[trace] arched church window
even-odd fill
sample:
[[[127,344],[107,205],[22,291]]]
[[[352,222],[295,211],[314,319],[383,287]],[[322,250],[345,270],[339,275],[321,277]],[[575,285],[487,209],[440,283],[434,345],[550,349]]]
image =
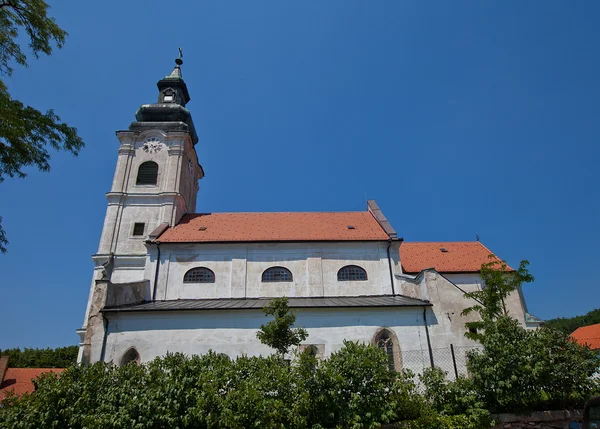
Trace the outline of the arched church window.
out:
[[[307,352],[310,356],[317,357],[318,353],[318,349],[315,345],[311,345],[306,348],[306,354]]]
[[[136,185],[157,185],[158,168],[158,164],[152,161],[148,161],[141,164],[138,170]]]
[[[121,360],[121,366],[125,365],[129,363],[139,363],[140,361],[140,356],[136,349],[132,347],[126,351]]]
[[[215,275],[213,271],[205,267],[199,267],[188,270],[184,276],[184,283],[215,283]]]
[[[375,336],[373,343],[377,347],[381,349],[386,354],[388,367],[391,370],[400,370],[401,364],[401,359],[400,350],[397,338],[394,333],[386,329],[381,329]]]
[[[362,268],[358,266],[354,265],[349,265],[343,267],[338,271],[337,276],[338,281],[367,281],[367,275],[366,271]]]
[[[287,269],[283,267],[271,267],[264,271],[262,275],[262,282],[289,282],[293,281],[293,277],[291,272]]]

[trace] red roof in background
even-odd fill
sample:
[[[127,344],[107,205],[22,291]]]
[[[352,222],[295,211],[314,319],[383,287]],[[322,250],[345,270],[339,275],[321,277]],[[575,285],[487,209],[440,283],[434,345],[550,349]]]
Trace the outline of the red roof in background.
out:
[[[64,371],[64,368],[8,368],[5,373],[3,382],[0,385],[0,400],[4,398],[10,390],[19,395],[26,393],[30,393],[34,391],[34,386],[31,380],[39,377],[42,373],[46,373],[50,372],[57,373]]]
[[[371,241],[386,240],[390,238],[370,212],[290,212],[268,213],[226,213],[204,214],[186,214],[176,226],[166,230],[157,240],[164,243],[173,242],[256,242],[279,241]]]
[[[490,262],[489,255],[493,253],[480,242],[403,242],[400,248],[400,259],[404,273],[417,273],[428,268],[435,268],[438,272],[443,273],[479,272],[482,264]],[[445,253],[442,249],[448,250]]]
[[[574,331],[571,336],[575,341],[582,345],[587,345],[593,350],[600,349],[600,324],[595,324],[593,325],[581,327]]]

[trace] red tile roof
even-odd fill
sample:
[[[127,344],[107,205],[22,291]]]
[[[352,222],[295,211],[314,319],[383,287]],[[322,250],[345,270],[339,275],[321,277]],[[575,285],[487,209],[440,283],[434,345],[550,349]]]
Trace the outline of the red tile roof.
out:
[[[179,224],[172,228],[168,229],[156,240],[162,242],[258,242],[281,241],[371,241],[386,240],[390,238],[371,213],[366,212],[291,212],[269,213],[236,213],[190,214],[184,215]]]
[[[441,273],[450,273],[479,272],[482,264],[490,262],[489,255],[493,253],[480,242],[403,242],[400,248],[400,260],[403,268],[403,272],[411,274],[417,273],[427,268],[434,268]],[[442,249],[446,249],[445,253]]]
[[[11,391],[18,395],[26,393],[30,393],[34,391],[34,386],[31,380],[38,378],[41,374],[50,372],[57,373],[64,371],[62,368],[8,368],[5,373],[3,382],[0,385],[0,401]]]
[[[592,350],[596,350],[600,349],[600,324],[595,324],[593,325],[581,327],[574,331],[571,336],[574,340],[580,344],[584,345],[588,345]]]

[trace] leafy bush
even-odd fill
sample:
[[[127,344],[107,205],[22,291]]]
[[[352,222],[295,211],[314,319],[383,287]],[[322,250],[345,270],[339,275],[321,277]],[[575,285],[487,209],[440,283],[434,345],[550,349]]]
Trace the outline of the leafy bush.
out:
[[[472,378],[474,388],[482,398],[487,408],[493,412],[510,412],[517,413],[534,410],[554,409],[580,407],[597,387],[599,382],[591,377],[598,368],[598,361],[593,351],[574,342],[565,334],[545,327],[534,331],[525,330],[514,318],[501,317],[492,323],[485,323],[485,334],[481,336],[482,350],[476,350],[470,353],[467,365]]]
[[[0,350],[0,355],[9,355],[9,366],[12,368],[64,368],[76,363],[78,351],[78,346],[73,346],[61,347],[54,349],[47,348],[43,349],[24,348],[23,351],[19,348]]]
[[[416,428],[427,427],[435,427],[446,428],[461,427],[467,429],[474,429],[490,427],[493,421],[478,393],[475,389],[471,380],[464,377],[460,377],[454,381],[448,380],[444,371],[437,369],[426,369],[420,377],[426,393],[430,410],[424,411],[422,416],[414,423]]]
[[[318,361],[307,354],[299,355],[290,365],[278,354],[267,357],[240,357],[234,360],[211,352],[203,356],[186,357],[180,354],[171,354],[142,365],[130,364],[120,367],[102,363],[86,366],[72,366],[58,377],[51,374],[38,379],[36,393],[18,398],[9,398],[0,407],[0,428],[29,428],[52,427],[87,428],[161,428],[165,427],[196,428],[302,428],[337,427],[352,428],[377,427],[381,424],[399,419],[420,417],[423,398],[417,393],[412,377],[387,370],[385,353],[371,346],[348,342],[343,348],[326,360]]]

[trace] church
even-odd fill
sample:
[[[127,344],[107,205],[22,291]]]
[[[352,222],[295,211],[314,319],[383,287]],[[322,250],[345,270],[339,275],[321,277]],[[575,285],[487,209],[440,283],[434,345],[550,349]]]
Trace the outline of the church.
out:
[[[94,269],[83,326],[77,331],[80,337],[79,362],[107,361],[120,365],[131,361],[145,362],[168,353],[203,354],[211,350],[233,357],[240,355],[267,355],[273,351],[256,339],[257,329],[268,320],[261,309],[274,297],[286,296],[297,318],[295,326],[304,327],[309,335],[302,347],[323,358],[343,347],[344,340],[367,342],[382,348],[387,352],[391,369],[409,368],[417,372],[433,364],[441,352],[467,350],[477,345],[464,336],[464,323],[476,316],[461,317],[461,311],[474,303],[463,297],[465,292],[483,288],[479,270],[492,252],[479,242],[403,242],[375,201],[369,201],[362,212],[195,213],[198,182],[205,175],[195,147],[199,139],[187,104],[191,99],[181,71],[182,59],[178,58],[172,72],[158,82],[158,102],[141,105],[128,129],[117,132],[118,156],[98,251],[93,257]],[[509,312],[525,326],[536,327],[541,321],[528,314],[522,291],[518,289],[506,301]],[[462,359],[454,359],[455,371],[464,371],[464,351]]]

